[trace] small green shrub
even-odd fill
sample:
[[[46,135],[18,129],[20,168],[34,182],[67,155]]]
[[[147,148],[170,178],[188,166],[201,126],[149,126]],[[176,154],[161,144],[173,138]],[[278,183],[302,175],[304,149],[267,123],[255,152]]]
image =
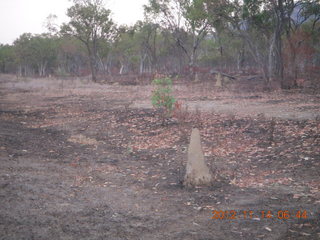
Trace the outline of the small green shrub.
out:
[[[176,100],[175,99],[172,95],[172,80],[169,78],[161,78],[157,79],[154,79],[152,83],[156,87],[153,91],[151,99],[152,103],[153,106],[162,110],[161,112],[163,119],[166,118],[171,117],[173,112],[174,104]]]

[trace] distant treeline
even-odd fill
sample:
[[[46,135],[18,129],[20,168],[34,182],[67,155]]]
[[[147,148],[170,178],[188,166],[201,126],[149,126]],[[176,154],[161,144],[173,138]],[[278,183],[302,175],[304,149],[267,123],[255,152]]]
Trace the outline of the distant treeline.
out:
[[[199,73],[207,73],[212,69],[218,69],[225,72],[254,72],[261,75],[267,84],[275,80],[285,87],[297,85],[297,79],[309,79],[313,81],[320,81],[320,3],[316,0],[293,1],[288,0],[266,1],[247,0],[243,1],[221,0],[151,0],[144,6],[145,20],[139,21],[133,26],[116,26],[110,17],[110,10],[105,9],[101,0],[74,0],[73,6],[68,9],[69,22],[59,26],[54,25],[55,16],[49,16],[47,20],[48,33],[37,35],[24,33],[10,45],[0,45],[0,73],[13,73],[19,76],[80,76],[91,75],[94,82],[109,75],[144,74],[158,73],[172,75],[184,75],[192,79]]]

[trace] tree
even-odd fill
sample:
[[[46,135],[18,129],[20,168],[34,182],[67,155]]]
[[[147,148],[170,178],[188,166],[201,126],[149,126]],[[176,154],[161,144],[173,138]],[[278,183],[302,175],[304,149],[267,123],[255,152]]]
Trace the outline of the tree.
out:
[[[139,73],[141,74],[145,72],[151,72],[153,68],[154,69],[156,68],[157,60],[157,47],[158,31],[159,27],[158,24],[147,22],[138,21],[135,25],[137,40],[140,47],[140,62]]]
[[[62,37],[58,39],[58,44],[57,65],[55,71],[56,74],[60,76],[68,76],[69,74],[74,75],[82,75],[88,73],[89,76],[91,71],[86,71],[87,67],[88,69],[87,52],[86,48],[81,41],[74,37]]]
[[[23,33],[19,38],[14,41],[14,46],[16,58],[16,61],[18,65],[18,76],[26,76],[33,75],[34,73],[33,64],[34,66],[34,60],[33,56],[32,49],[30,46],[32,35],[31,33]]]
[[[253,0],[236,1],[226,0],[207,0],[208,11],[212,14],[209,15],[214,26],[218,23],[223,22],[224,27],[234,34],[243,39],[251,55],[262,70],[265,81],[270,87],[271,81],[279,81],[284,88],[283,42],[285,31],[289,37],[292,31],[292,26],[296,26],[296,22],[293,18],[302,18],[304,22],[312,17],[314,27],[320,19],[319,10],[319,3],[315,0],[303,0],[299,1],[289,0],[274,0],[270,1],[262,0],[257,1]]]
[[[297,82],[299,72],[307,72],[305,68],[305,63],[308,58],[319,55],[320,50],[319,47],[319,39],[320,41],[319,28],[317,31],[316,27],[320,20],[320,3],[315,0],[310,1],[291,1],[291,11],[286,14],[290,16],[290,20],[287,25],[285,25],[286,38],[284,40],[285,45],[284,48],[284,55],[285,73],[287,77],[292,80],[291,85],[297,86]],[[320,62],[320,59],[315,57],[316,58],[310,61],[314,63]]]
[[[253,58],[262,71],[266,83],[269,83],[271,76],[269,75],[271,71],[268,71],[268,64],[273,66],[274,61],[270,61],[270,57],[274,57],[275,54],[281,54],[275,47],[280,48],[279,41],[282,31],[282,24],[283,17],[280,12],[283,10],[283,5],[278,6],[275,1],[267,1],[261,0],[257,1],[253,0],[236,1],[222,0],[206,0],[210,18],[210,24],[217,30],[224,29],[223,31],[227,30],[235,37],[241,38],[246,43],[246,47]],[[282,2],[281,0],[276,2]]]
[[[149,4],[144,6],[146,16],[150,18],[155,18],[156,20],[161,26],[170,30],[177,44],[183,51],[189,59],[189,64],[193,74],[194,74],[194,70],[197,60],[197,51],[201,42],[207,34],[209,30],[208,14],[205,0],[149,0]],[[185,40],[185,34],[190,34],[192,38],[191,42]]]
[[[37,35],[33,35],[29,33],[25,33],[20,36],[14,43],[15,52],[16,56],[16,60],[19,66],[18,71],[19,76],[25,76],[37,74],[41,77],[48,75],[48,69],[53,69],[55,66],[55,62],[57,55],[57,39],[51,35],[45,34]]]
[[[53,14],[49,14],[44,23],[44,26],[48,31],[51,35],[55,35],[57,34],[59,30],[58,31],[59,27],[57,23],[56,25],[56,22],[58,18],[57,16]]]
[[[196,54],[201,42],[207,34],[208,31],[210,26],[208,20],[208,14],[206,5],[205,1],[201,0],[185,0],[181,2],[184,9],[183,12],[183,16],[184,16],[186,20],[186,24],[192,35],[192,46],[190,56],[190,66],[193,67],[195,66],[197,57]]]
[[[110,17],[110,10],[104,9],[102,0],[74,0],[74,5],[68,9],[67,14],[71,19],[69,23],[65,24],[61,27],[61,34],[72,35],[78,39],[86,46],[90,63],[91,72],[93,81],[97,81],[97,58],[98,48],[100,41],[105,41],[111,38],[113,29],[113,23]]]
[[[37,70],[39,76],[42,77],[46,76],[49,72],[49,70],[53,69],[55,67],[55,63],[57,56],[57,40],[56,38],[46,34],[41,34],[43,35],[37,35],[31,38],[30,47],[33,54],[34,62],[36,66]]]
[[[3,73],[8,73],[13,70],[15,63],[14,49],[12,46],[8,45],[4,45],[0,44],[0,72]]]
[[[118,33],[115,41],[113,47],[113,53],[118,62],[119,64],[120,62],[120,67],[119,74],[125,74],[129,72],[130,70],[134,70],[135,67],[133,67],[137,64],[139,57],[139,47],[135,28],[131,27],[122,26],[118,29]]]

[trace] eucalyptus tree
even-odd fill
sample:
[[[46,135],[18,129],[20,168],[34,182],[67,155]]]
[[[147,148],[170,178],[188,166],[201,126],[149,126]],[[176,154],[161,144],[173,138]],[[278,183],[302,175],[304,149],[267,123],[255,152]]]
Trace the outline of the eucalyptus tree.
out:
[[[118,64],[120,64],[119,70],[119,74],[126,74],[135,70],[137,67],[139,59],[139,49],[140,47],[137,41],[136,31],[134,27],[120,26],[117,31],[117,35],[113,44],[113,46],[112,53],[116,60]]]
[[[212,23],[222,23],[225,28],[245,41],[247,48],[258,65],[262,70],[264,78],[269,85],[273,81],[279,81],[283,88],[284,82],[283,44],[284,34],[290,37],[291,28],[297,24],[294,18],[303,18],[305,22],[312,16],[314,27],[320,19],[319,14],[319,2],[316,0],[302,0],[298,1],[290,0],[274,0],[270,1],[262,0],[258,1],[254,0],[234,1],[228,0],[206,0],[210,17]]]
[[[58,44],[57,65],[55,71],[56,74],[60,76],[77,75],[83,75],[87,73],[85,70],[87,69],[88,62],[87,59],[87,51],[85,45],[81,41],[74,37],[67,37],[66,36],[58,38]],[[89,70],[88,74],[90,74]]]
[[[18,76],[25,76],[30,75],[34,72],[32,68],[32,65],[34,61],[33,58],[33,54],[31,50],[30,44],[32,36],[32,34],[30,33],[24,33],[18,38],[13,42],[15,52],[16,60],[18,66],[17,71]]]
[[[113,28],[114,24],[110,17],[110,10],[105,8],[102,0],[74,0],[74,5],[69,8],[67,12],[67,16],[71,19],[68,23],[62,25],[61,29],[61,33],[66,35],[70,35],[75,37],[81,41],[86,47],[90,63],[91,72],[93,81],[97,81],[97,55],[100,42],[110,40],[113,35]]]
[[[140,52],[140,60],[139,73],[141,74],[146,72],[150,72],[156,68],[157,60],[157,55],[160,50],[159,48],[158,41],[159,36],[158,32],[159,28],[159,26],[160,25],[149,22],[145,22],[139,21],[134,26],[135,30],[135,34],[137,39],[137,43],[139,44]]]
[[[43,77],[49,74],[49,70],[52,71],[55,67],[57,52],[58,51],[57,38],[47,34],[33,35],[29,33],[25,33],[20,36],[14,43],[14,47],[16,59],[18,66],[18,75],[23,76],[33,75],[38,74],[38,76]]]
[[[302,1],[295,1],[291,1],[291,11],[286,14],[290,16],[290,20],[285,26],[286,37],[284,40],[284,54],[287,61],[286,66],[285,73],[293,80],[292,84],[297,85],[296,81],[298,77],[299,72],[306,72],[303,68],[307,59],[314,58],[310,61],[319,67],[320,61],[320,33],[319,35],[320,27],[320,2],[316,0]],[[299,64],[300,61],[304,64]]]
[[[189,62],[192,72],[197,62],[197,51],[201,42],[207,34],[210,29],[210,25],[208,20],[207,3],[203,0],[149,0],[148,4],[144,6],[145,14],[148,20],[152,19],[162,27],[169,30],[176,42],[176,45],[180,47],[187,57]],[[185,37],[187,34],[191,38]]]
[[[15,57],[14,50],[13,46],[9,45],[4,45],[0,44],[0,72],[3,73],[9,73],[13,71],[15,67]]]
[[[186,24],[188,31],[190,31],[192,35],[192,44],[190,56],[190,66],[195,66],[197,58],[197,51],[200,45],[204,38],[207,34],[210,29],[209,18],[207,10],[207,4],[202,0],[185,0],[181,2],[183,9],[183,15],[186,20]]]
[[[36,67],[37,72],[40,77],[43,77],[52,72],[56,65],[57,54],[58,50],[58,45],[57,38],[53,36],[46,34],[42,34],[40,35],[36,35],[31,38],[30,47],[32,52],[34,56],[34,63]]]

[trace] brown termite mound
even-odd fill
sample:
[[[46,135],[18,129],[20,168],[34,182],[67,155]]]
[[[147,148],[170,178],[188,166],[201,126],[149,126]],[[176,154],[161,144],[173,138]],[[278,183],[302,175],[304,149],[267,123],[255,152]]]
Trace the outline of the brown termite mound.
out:
[[[188,158],[186,170],[186,174],[184,180],[184,186],[187,187],[192,187],[204,185],[211,185],[213,178],[211,173],[204,160],[204,157],[203,152],[201,146],[200,133],[198,129],[194,128],[192,130],[190,144],[188,150]]]

